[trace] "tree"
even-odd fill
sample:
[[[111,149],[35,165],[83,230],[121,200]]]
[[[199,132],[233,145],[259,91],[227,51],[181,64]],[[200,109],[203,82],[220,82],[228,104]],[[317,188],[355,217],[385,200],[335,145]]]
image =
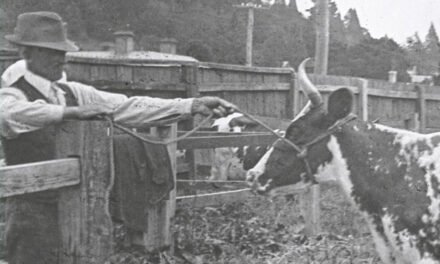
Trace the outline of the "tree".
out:
[[[210,47],[201,41],[200,40],[196,40],[190,42],[187,47],[184,54],[193,57],[198,60],[201,61],[211,61],[213,56]]]
[[[347,44],[350,46],[356,45],[357,44],[364,40],[364,29],[361,27],[357,13],[355,9],[349,9],[346,14],[344,18],[346,33]]]
[[[433,23],[431,23],[428,33],[423,44],[424,44],[425,56],[426,62],[425,60],[424,70],[426,74],[434,74],[439,72],[439,70],[438,66],[440,62],[440,42]]]

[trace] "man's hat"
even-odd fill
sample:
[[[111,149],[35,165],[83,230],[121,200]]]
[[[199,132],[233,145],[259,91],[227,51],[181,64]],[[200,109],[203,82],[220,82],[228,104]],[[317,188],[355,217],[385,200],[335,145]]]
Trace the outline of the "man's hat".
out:
[[[78,51],[79,49],[73,42],[67,39],[65,24],[57,13],[51,12],[33,12],[29,13],[24,13],[19,15],[17,21],[17,26],[15,27],[13,35],[6,35],[5,38],[11,42],[19,45],[28,46],[33,46],[46,48],[65,51]]]

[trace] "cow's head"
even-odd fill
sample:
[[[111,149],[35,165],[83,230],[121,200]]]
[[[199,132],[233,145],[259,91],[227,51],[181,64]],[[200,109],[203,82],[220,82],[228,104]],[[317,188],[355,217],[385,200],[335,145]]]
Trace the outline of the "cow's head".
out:
[[[260,192],[274,191],[275,193],[302,187],[312,183],[315,177],[320,177],[319,173],[323,170],[327,163],[333,158],[328,146],[330,139],[329,128],[334,128],[335,124],[348,116],[351,112],[353,101],[353,96],[351,91],[346,88],[339,89],[331,93],[328,100],[328,107],[324,107],[323,100],[318,90],[307,77],[304,69],[307,59],[300,64],[298,71],[298,79],[303,90],[309,99],[309,102],[297,117],[290,124],[285,133],[285,138],[301,149],[306,149],[307,152],[298,153],[298,149],[296,149],[286,141],[281,139],[277,140],[261,159],[256,166],[247,172],[247,179],[252,182],[253,187]]]

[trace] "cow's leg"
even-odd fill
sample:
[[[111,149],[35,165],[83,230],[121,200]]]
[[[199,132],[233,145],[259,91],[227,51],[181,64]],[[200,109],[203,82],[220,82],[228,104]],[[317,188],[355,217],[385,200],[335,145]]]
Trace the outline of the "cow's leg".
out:
[[[374,224],[372,219],[371,218],[368,214],[364,214],[364,218],[365,218],[368,224],[371,235],[372,235],[376,250],[379,256],[383,263],[388,264],[396,264],[395,258],[393,257],[391,245],[387,242],[383,235],[378,232],[376,224]]]
[[[228,162],[232,157],[231,151],[230,148],[219,148],[215,149],[214,161],[213,165],[211,169],[211,175],[210,180],[227,180]]]

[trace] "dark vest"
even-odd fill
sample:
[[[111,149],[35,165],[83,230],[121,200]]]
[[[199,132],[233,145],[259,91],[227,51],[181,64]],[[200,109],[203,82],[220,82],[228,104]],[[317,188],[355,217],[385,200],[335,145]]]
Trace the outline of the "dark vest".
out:
[[[2,142],[6,159],[6,164],[11,165],[50,160],[55,158],[55,125],[50,125],[44,128],[30,132],[21,134],[17,137],[12,139],[7,139],[2,137]],[[11,86],[22,91],[30,102],[40,99],[49,102],[48,99],[22,77]],[[77,106],[78,104],[77,100],[68,86],[64,84],[57,84],[65,92],[66,104],[68,106]]]

